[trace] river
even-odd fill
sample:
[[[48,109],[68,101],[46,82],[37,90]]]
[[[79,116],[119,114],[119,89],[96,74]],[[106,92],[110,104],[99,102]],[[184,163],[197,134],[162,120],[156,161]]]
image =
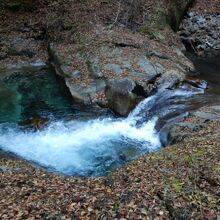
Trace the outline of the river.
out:
[[[158,150],[164,146],[161,141],[159,133],[163,126],[176,120],[188,111],[208,103],[213,96],[218,102],[219,96],[219,83],[215,78],[219,79],[219,72],[218,59],[216,65],[205,64],[206,60],[202,60],[196,59],[194,62],[198,70],[202,73],[200,77],[210,82],[210,86],[205,95],[203,89],[194,89],[184,85],[176,90],[169,90],[166,86],[162,87],[152,96],[141,102],[130,114],[127,118],[122,118],[116,115],[109,110],[94,106],[82,107],[73,102],[70,95],[61,79],[56,76],[52,69],[46,66],[41,68],[22,68],[18,70],[14,70],[13,74],[0,78],[0,149],[4,152],[15,155],[28,161],[49,171],[61,173],[66,175],[85,176],[98,176],[105,175],[117,168],[142,155],[150,152]]]

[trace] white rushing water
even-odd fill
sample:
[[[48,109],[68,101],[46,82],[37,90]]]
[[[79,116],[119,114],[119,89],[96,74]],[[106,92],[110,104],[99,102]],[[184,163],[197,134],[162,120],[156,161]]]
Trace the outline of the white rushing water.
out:
[[[121,154],[126,154],[126,150],[131,148],[143,153],[153,151],[160,148],[161,145],[158,132],[154,129],[158,119],[156,115],[160,115],[162,107],[168,109],[166,105],[166,101],[177,96],[186,96],[194,94],[183,90],[179,90],[173,91],[167,90],[165,95],[161,92],[142,101],[126,119],[115,119],[109,118],[86,121],[73,120],[71,121],[59,121],[51,122],[48,126],[41,130],[35,131],[23,131],[17,126],[2,124],[0,126],[0,148],[5,151],[14,153],[21,157],[52,169],[66,174],[79,175],[99,175],[105,173],[115,162],[118,167]],[[161,109],[155,108],[159,103],[163,103]],[[162,113],[165,114],[165,110]]]
[[[101,168],[99,167],[105,164],[98,164],[103,160],[107,160],[105,166],[107,166],[119,157],[119,151],[125,150],[126,146],[130,144],[135,148],[139,148],[140,151],[153,151],[161,146],[158,135],[154,128],[157,119],[153,118],[138,128],[135,125],[135,117],[131,116],[126,119],[113,119],[109,118],[92,120],[85,122],[75,120],[67,122],[63,121],[52,122],[52,123],[42,130],[36,131],[23,131],[18,128],[12,128],[11,124],[8,128],[4,123],[0,127],[0,145],[2,149],[16,154],[26,159],[37,163],[44,166],[53,168],[58,171],[68,174],[74,173],[73,174],[85,175],[91,170],[98,174],[100,171],[94,171]],[[116,143],[122,143],[119,145]]]

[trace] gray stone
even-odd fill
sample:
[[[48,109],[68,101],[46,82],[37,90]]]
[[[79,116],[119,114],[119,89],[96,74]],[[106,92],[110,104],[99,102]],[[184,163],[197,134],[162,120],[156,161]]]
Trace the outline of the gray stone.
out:
[[[124,68],[129,69],[133,68],[132,67],[131,63],[129,59],[125,60],[123,60],[122,63],[124,67]]]
[[[165,69],[160,63],[156,63],[155,66],[156,71],[158,75],[160,75],[164,73],[165,73]]]
[[[187,122],[181,122],[177,123],[177,126],[179,126],[183,128],[187,128],[185,127],[192,129],[194,131],[198,129],[203,127],[204,125],[205,127],[205,123],[201,123]]]
[[[163,59],[171,59],[165,54],[163,54],[157,51],[152,51],[148,54],[151,56],[153,56]]]
[[[65,81],[67,86],[68,87],[73,98],[76,102],[87,105],[92,103],[97,93],[102,91],[103,93],[105,90],[106,84],[104,80],[96,80],[93,82],[85,86],[78,85],[73,83],[68,79],[66,77]]]
[[[6,42],[5,46],[7,46],[7,55],[12,56],[25,56],[31,58],[32,58],[36,55],[38,46],[38,43],[33,39],[29,39],[20,37],[19,35],[14,35],[10,40],[10,44],[7,44]]]
[[[120,65],[116,64],[112,63],[114,64],[109,64],[105,65],[105,69],[113,72],[117,75],[121,75],[123,72],[123,71]]]
[[[220,106],[212,106],[210,107],[213,111],[214,112],[220,113]]]
[[[92,58],[87,60],[87,65],[89,70],[92,77],[96,79],[97,78],[102,78],[103,76],[103,74],[100,68],[99,59],[97,58]]]
[[[5,166],[0,166],[0,171],[3,172],[12,171],[13,169],[11,167]]]
[[[168,131],[168,135],[167,139],[166,144],[174,144],[183,141],[186,137],[190,137],[194,131],[195,132],[196,132],[200,130],[207,125],[205,124],[207,123],[191,122],[176,122],[175,124],[171,125],[170,125],[166,128],[169,132]]]
[[[132,71],[129,75],[130,76],[136,77],[140,77],[145,78],[149,80],[149,76],[148,78],[145,73],[140,72],[136,71]]]
[[[21,167],[16,167],[6,166],[2,165],[4,166],[0,166],[0,172],[16,172],[23,171],[23,168]]]
[[[65,78],[77,78],[81,76],[81,72],[79,70],[75,70],[73,69],[68,65],[64,64],[64,60],[62,60],[55,46],[51,43],[49,46],[49,50],[48,51],[50,58],[52,66],[55,68],[57,74]]]
[[[196,112],[191,113],[191,115],[197,118],[200,118],[208,120],[215,120],[220,119],[220,116],[219,116],[215,114],[203,112],[196,111]]]
[[[108,104],[109,107],[119,114],[125,116],[143,99],[155,88],[159,85],[157,84],[159,77],[162,78],[160,82],[162,84],[169,82],[174,84],[182,80],[185,76],[182,71],[173,70],[172,74],[165,74],[165,67],[159,63],[153,63],[145,56],[143,48],[132,47],[135,53],[128,53],[127,48],[131,44],[107,44],[107,43],[97,48],[97,52],[92,55],[91,53],[85,54],[84,59],[79,60],[87,64],[88,76],[88,81],[94,80],[94,82],[90,83],[86,86],[83,86],[84,81],[82,78],[82,85],[74,84],[75,81],[70,79],[65,79],[68,87],[75,101],[84,104],[89,104],[93,102],[98,102],[103,103],[106,101],[104,98],[106,97]],[[66,66],[63,67],[64,60],[60,59],[58,51],[51,44],[50,57],[56,68],[56,72],[65,77],[72,75],[72,71]],[[122,73],[126,73],[126,78],[120,79],[123,77]],[[106,80],[107,86],[103,85],[104,80]],[[96,80],[101,80],[101,84]],[[103,91],[105,97],[101,95]],[[109,71],[115,74],[109,74]],[[62,72],[66,72],[65,76]],[[74,76],[79,74],[74,74]]]
[[[45,67],[46,65],[46,63],[44,61],[40,60],[36,60],[36,61],[29,64],[35,67]]]
[[[108,46],[102,46],[100,49],[101,54],[103,54],[103,56],[110,58],[121,57],[123,51],[122,49],[118,47],[112,48]]]
[[[81,72],[78,70],[76,70],[72,72],[72,76],[75,78],[79,78],[81,76]]]
[[[76,78],[80,77],[81,74],[79,70],[72,70],[72,68],[70,66],[66,65],[61,65],[60,67],[61,73],[64,77],[68,77],[72,78],[72,77]]]
[[[155,67],[147,58],[143,57],[141,57],[138,62],[138,64],[142,71],[151,76],[156,76],[157,74]]]
[[[142,57],[138,60],[138,64],[140,68],[141,72],[139,71],[133,71],[133,73],[131,74],[136,75],[143,76],[144,73],[146,79],[150,81],[151,80],[164,73],[165,71],[164,67],[160,64],[158,63],[154,64],[149,61],[146,57]]]
[[[134,92],[137,86],[135,82],[127,78],[124,79],[116,80],[109,81],[106,90],[106,95],[108,102],[108,106],[117,113],[123,116],[127,116],[131,110],[133,110],[137,104],[138,103],[144,98],[144,94]]]
[[[170,70],[164,73],[161,77],[158,82],[158,84],[162,86],[165,85],[170,88],[173,88],[177,83],[181,82],[185,79],[185,75],[184,73],[177,70],[171,69],[173,70]]]

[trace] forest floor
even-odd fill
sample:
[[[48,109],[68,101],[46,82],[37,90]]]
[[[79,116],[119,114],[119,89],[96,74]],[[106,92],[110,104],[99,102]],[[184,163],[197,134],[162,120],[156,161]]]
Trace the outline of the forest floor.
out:
[[[220,11],[220,1],[218,0],[199,0],[195,6],[192,10],[193,11],[195,11],[199,13],[211,13],[209,14],[215,13],[219,13]]]
[[[129,31],[132,39],[132,33],[136,33],[138,37],[137,30],[142,33],[152,48],[161,52],[165,52],[175,58],[175,56],[170,49],[173,46],[181,47],[181,43],[177,35],[170,31],[160,19],[164,20],[162,11],[166,11],[169,6],[169,1],[163,0],[157,1],[149,0],[144,3],[142,2],[133,9],[125,4],[118,4],[122,1],[114,0],[110,2],[106,1],[100,1],[94,0],[87,2],[72,3],[61,0],[52,1],[34,0],[26,0],[23,7],[20,0],[6,0],[0,3],[0,67],[8,64],[22,62],[30,62],[38,60],[48,61],[48,42],[52,41],[60,45],[61,53],[71,55],[70,47],[74,48],[75,43],[84,48],[85,39],[94,40],[93,36],[87,36],[94,34],[91,30],[94,24],[100,24],[110,30],[116,28],[122,38],[126,39]],[[220,0],[199,0],[195,6],[192,11],[207,13],[218,13],[220,10]],[[89,44],[94,44],[90,42],[85,47],[92,51],[95,48],[89,48]],[[102,31],[99,26],[96,31]]]

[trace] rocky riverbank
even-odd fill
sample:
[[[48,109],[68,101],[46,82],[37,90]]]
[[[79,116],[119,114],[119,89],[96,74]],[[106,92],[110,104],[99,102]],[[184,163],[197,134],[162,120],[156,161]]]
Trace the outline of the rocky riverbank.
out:
[[[212,123],[213,123],[220,120],[220,107],[218,106],[211,106],[209,107],[203,107],[194,112],[190,113],[187,117],[184,118],[169,129],[169,139],[170,143],[174,144],[175,143],[182,142],[184,138],[191,137],[195,135],[195,133],[199,132],[205,128],[206,128],[207,124]],[[219,127],[216,127],[216,133],[220,132]]]
[[[0,62],[1,68],[13,63],[18,65],[44,61],[53,65],[57,73],[63,77],[75,102],[85,105],[94,104],[110,108],[118,114],[125,116],[142,100],[150,95],[158,88],[166,83],[169,88],[175,87],[185,82],[187,75],[195,71],[193,64],[184,54],[185,48],[179,37],[173,30],[178,30],[181,20],[186,12],[193,4],[194,0],[184,1],[179,0],[173,1],[158,1],[156,5],[151,1],[144,3],[140,1],[133,3],[126,1],[114,1],[107,3],[93,1],[89,4],[85,2],[80,3],[57,1],[53,2],[41,1],[34,7],[34,0],[22,2],[13,0],[1,3],[1,39]],[[218,3],[210,1],[211,9],[204,11],[205,3],[200,0],[184,20],[181,26],[180,36],[187,48],[198,54],[205,52],[211,49],[219,50],[219,26]]]

